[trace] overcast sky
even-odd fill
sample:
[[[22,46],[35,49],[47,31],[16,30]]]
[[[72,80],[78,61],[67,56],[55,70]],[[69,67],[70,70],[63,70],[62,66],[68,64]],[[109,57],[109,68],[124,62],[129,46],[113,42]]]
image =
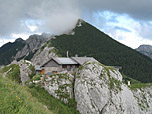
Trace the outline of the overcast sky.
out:
[[[71,30],[75,25],[78,19],[80,18],[88,22],[118,41],[130,47],[135,48],[142,44],[148,44],[152,45],[152,4],[152,0],[0,0],[0,46],[5,43],[10,41],[14,41],[16,38],[21,37],[25,40],[31,34],[36,34],[34,33],[40,34],[43,32],[48,32],[52,34],[60,34],[65,33]]]

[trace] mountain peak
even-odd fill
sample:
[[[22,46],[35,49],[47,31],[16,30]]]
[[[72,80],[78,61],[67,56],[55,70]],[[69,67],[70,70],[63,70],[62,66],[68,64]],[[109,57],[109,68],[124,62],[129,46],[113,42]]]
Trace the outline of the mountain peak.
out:
[[[17,42],[25,42],[22,38],[18,38],[14,41]]]
[[[143,44],[145,45],[141,45],[135,50],[139,51],[143,51],[150,52],[151,51],[152,53],[152,46],[150,45]]]
[[[78,27],[82,26],[82,23],[85,23],[85,21],[81,19],[78,19],[78,21],[76,25]]]
[[[84,23],[86,22],[82,19],[78,19],[78,22]]]
[[[136,50],[141,53],[151,58],[152,60],[152,46],[150,45],[146,45],[145,43],[144,45],[140,45]]]

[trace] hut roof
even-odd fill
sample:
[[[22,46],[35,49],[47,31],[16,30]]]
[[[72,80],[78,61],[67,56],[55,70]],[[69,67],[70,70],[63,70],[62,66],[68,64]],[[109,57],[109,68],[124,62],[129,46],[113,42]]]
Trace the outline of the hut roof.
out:
[[[84,63],[89,61],[92,62],[92,61],[97,62],[97,60],[92,57],[70,57],[79,64],[81,65],[84,64]]]

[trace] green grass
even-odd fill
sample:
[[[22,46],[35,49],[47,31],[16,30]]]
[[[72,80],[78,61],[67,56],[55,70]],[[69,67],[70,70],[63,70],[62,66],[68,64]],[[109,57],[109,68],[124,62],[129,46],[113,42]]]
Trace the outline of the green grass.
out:
[[[42,52],[47,45],[48,45],[47,42],[40,48],[40,52]]]
[[[127,86],[131,89],[140,89],[146,87],[152,86],[152,83],[143,83],[134,79],[127,76],[123,74],[122,73],[124,83],[128,84],[127,83],[129,80],[131,84],[130,86]]]
[[[19,65],[16,65],[16,64],[11,64],[12,65],[6,66],[0,70],[0,72],[1,74],[5,74],[6,73],[6,77],[7,77],[12,80],[17,82],[16,82],[21,83],[20,76],[19,75],[20,75]],[[7,72],[7,73],[6,73]]]
[[[68,98],[69,98],[69,95],[67,93],[63,92],[62,95],[60,93],[59,96],[62,100],[62,98],[67,98],[68,100],[68,103],[69,104],[66,104],[57,99],[52,96],[44,89],[39,86],[38,86],[34,84],[33,84],[29,86],[29,91],[31,92],[32,96],[36,97],[39,101],[43,103],[51,110],[53,110],[53,113],[58,114],[79,114],[79,113],[76,109],[76,105],[75,98],[69,99]],[[70,80],[68,75],[66,74],[58,74],[54,75],[50,75],[50,77],[57,76],[58,76],[61,78],[57,80],[63,79],[67,79],[68,80],[69,78],[69,81],[73,81],[71,80]],[[55,92],[57,92],[61,93],[62,91],[63,88],[64,90],[66,86],[72,87],[72,89],[74,85],[70,85],[66,84],[62,86],[59,86],[58,90]],[[36,76],[34,76],[32,80],[40,76],[38,75]],[[53,80],[52,83],[54,83]]]
[[[26,87],[18,84],[15,82],[10,80],[10,79],[0,76],[0,114],[52,114],[52,111],[49,110],[44,107],[44,104],[40,103],[37,99],[33,97],[31,93],[28,90],[30,89]]]
[[[128,81],[132,82],[130,83],[132,84],[141,83],[141,82],[127,76],[123,74],[122,73],[123,79],[123,81],[127,84]]]
[[[9,65],[11,66],[7,66],[0,70],[0,112],[0,113],[16,114],[24,113],[29,114],[37,114],[41,113],[46,114],[50,113],[49,114],[53,112],[55,114],[76,114],[80,113],[76,110],[76,104],[75,99],[70,99],[70,101],[67,105],[52,96],[46,91],[40,87],[38,86],[32,85],[28,87],[20,85],[16,82],[19,82],[19,66],[17,65]],[[42,75],[36,75],[31,79],[34,80],[39,80],[41,76]],[[7,73],[5,78],[1,75],[6,72],[11,68],[11,70]],[[44,105],[47,106],[48,110],[45,110]]]
[[[51,52],[56,54],[57,56],[61,57],[63,57],[59,54],[58,49],[54,48],[50,50],[49,53],[51,53]]]
[[[53,111],[53,113],[58,114],[78,114],[80,113],[76,110],[76,106],[74,100],[71,100],[71,105],[65,104],[59,100],[50,95],[49,94],[47,91],[42,88],[38,86],[37,87],[33,86],[30,88],[29,87],[29,91],[32,95],[33,96],[38,99],[38,101],[43,103],[44,104],[48,107],[48,109]],[[73,106],[72,104],[73,102]]]
[[[41,80],[41,74],[39,74],[35,75],[32,79],[32,80],[37,81],[37,80]]]
[[[65,104],[59,100],[50,95],[47,91],[42,88],[38,86],[29,86],[29,87],[20,85],[13,81],[9,80],[11,79],[5,78],[0,75],[0,113],[5,114],[52,114],[50,113],[57,114],[79,114],[79,113],[76,109],[76,105],[74,99],[71,100],[71,105]],[[47,108],[47,109],[44,107],[45,105]]]
[[[152,86],[152,84],[150,83],[134,83],[136,84],[132,84],[128,87],[130,87],[130,89],[140,89],[146,87]]]
[[[32,79],[35,75],[35,69],[33,65],[30,65],[29,68],[32,72],[33,73],[29,74],[30,79]]]

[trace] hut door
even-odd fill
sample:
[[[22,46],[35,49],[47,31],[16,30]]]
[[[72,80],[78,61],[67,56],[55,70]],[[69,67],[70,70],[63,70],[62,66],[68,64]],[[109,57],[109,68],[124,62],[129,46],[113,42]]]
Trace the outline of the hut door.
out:
[[[45,71],[44,69],[42,70],[41,71],[41,75],[44,75]]]

